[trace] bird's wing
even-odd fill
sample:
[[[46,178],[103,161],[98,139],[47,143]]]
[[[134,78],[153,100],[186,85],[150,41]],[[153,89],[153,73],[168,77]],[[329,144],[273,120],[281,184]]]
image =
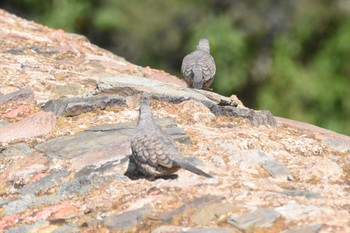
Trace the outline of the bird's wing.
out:
[[[210,79],[214,76],[216,72],[216,68],[215,63],[213,57],[209,54],[203,54],[197,62],[200,67],[201,65],[202,71],[203,76],[206,81]]]
[[[180,153],[172,147],[175,146],[171,144],[167,138],[157,134],[157,133],[146,133],[144,134],[140,134],[133,138],[132,143],[132,147],[134,155],[138,158],[141,162],[149,164],[152,166],[159,166],[157,165],[163,166],[169,168],[173,167],[173,160],[169,157],[169,153]]]

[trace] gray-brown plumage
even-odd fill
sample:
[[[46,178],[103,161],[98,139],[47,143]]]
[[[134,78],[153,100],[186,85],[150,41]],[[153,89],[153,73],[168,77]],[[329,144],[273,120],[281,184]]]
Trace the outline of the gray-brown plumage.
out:
[[[141,102],[139,118],[135,134],[132,138],[131,141],[132,154],[130,158],[130,162],[133,163],[137,171],[141,172],[145,177],[153,178],[171,175],[181,168],[185,169],[196,174],[204,176],[208,178],[212,176],[195,167],[182,157],[181,154],[174,141],[154,123],[151,110],[149,103],[150,101],[149,97],[143,96]]]
[[[208,39],[200,39],[195,51],[185,56],[183,60],[181,69],[182,75],[188,86],[197,89],[203,89],[208,90],[214,80],[214,76],[216,72],[216,68],[214,60],[210,53],[210,48]]]

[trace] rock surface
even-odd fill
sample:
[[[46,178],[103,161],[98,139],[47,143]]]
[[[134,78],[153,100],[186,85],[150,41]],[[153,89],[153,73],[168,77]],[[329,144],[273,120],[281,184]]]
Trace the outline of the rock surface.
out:
[[[256,111],[247,108],[234,96],[224,97],[214,93],[189,89],[181,79],[161,71],[132,64],[117,56],[90,43],[85,37],[51,29],[20,18],[0,10],[0,59],[2,68],[0,74],[0,232],[219,232],[320,232],[350,232],[349,213],[350,137],[311,125],[272,116],[269,111]],[[177,143],[183,155],[216,178],[208,179],[180,170],[177,179],[170,180],[160,179],[153,181],[142,179],[133,180],[126,176],[130,151],[129,137],[134,133],[138,112],[133,104],[134,94],[146,91],[153,96],[152,111],[158,123]]]
[[[0,127],[0,142],[9,142],[13,140],[21,139],[30,138],[41,136],[46,134],[52,131],[56,124],[56,119],[55,115],[51,112],[45,113],[47,112],[39,112],[34,115],[21,121],[13,123]]]

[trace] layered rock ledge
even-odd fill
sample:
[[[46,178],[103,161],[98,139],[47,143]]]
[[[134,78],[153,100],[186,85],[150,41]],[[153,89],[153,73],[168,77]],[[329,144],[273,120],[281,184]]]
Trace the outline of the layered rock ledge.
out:
[[[182,80],[163,71],[135,65],[113,54],[90,43],[85,37],[45,27],[0,10],[0,232],[198,232],[350,232],[349,196],[350,158],[350,137],[311,125],[273,116],[268,110],[258,111],[246,108],[235,96],[224,97],[214,93],[189,89]],[[159,125],[176,141],[183,154],[197,166],[213,175],[215,179],[208,179],[180,170],[177,179],[148,181],[144,179],[131,179],[126,174],[130,149],[129,137],[134,133],[138,112],[135,105],[135,95],[146,91],[153,96],[152,109]]]

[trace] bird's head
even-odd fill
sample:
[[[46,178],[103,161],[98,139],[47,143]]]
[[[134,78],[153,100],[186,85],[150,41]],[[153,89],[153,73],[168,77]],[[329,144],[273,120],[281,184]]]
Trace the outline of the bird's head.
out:
[[[201,39],[200,39],[198,44],[196,48],[199,50],[204,50],[202,51],[210,52],[210,48],[209,41],[207,39],[203,38]]]

